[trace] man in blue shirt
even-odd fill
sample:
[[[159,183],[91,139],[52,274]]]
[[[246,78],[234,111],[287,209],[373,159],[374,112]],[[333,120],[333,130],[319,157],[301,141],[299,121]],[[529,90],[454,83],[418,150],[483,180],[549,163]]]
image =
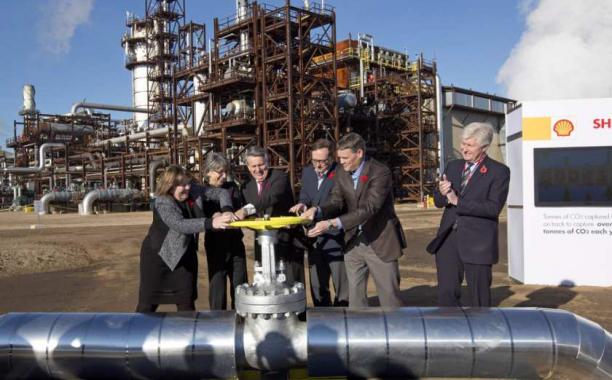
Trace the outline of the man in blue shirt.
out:
[[[402,307],[399,291],[400,278],[398,260],[406,246],[403,230],[394,210],[392,178],[389,168],[376,160],[365,156],[366,146],[364,139],[356,133],[349,133],[339,140],[336,147],[340,164],[334,177],[334,184],[328,202],[322,206],[310,208],[304,213],[304,217],[322,219],[307,234],[311,237],[318,236],[329,230],[344,230],[346,248],[345,263],[349,285],[349,307],[353,308],[368,307],[367,284],[369,273],[374,278],[381,306],[392,307]]]

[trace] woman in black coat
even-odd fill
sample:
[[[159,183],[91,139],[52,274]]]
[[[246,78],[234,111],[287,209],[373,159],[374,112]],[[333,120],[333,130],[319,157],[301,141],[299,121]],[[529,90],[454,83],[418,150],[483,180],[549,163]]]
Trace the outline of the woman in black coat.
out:
[[[234,309],[234,291],[237,286],[247,282],[247,276],[245,252],[245,247],[242,240],[244,235],[240,229],[229,229],[227,230],[207,231],[204,242],[208,267],[209,289],[209,304],[211,310],[225,310],[227,306],[226,282],[229,278],[231,293],[231,308]],[[244,210],[241,210],[243,203],[238,186],[233,182],[226,180],[230,170],[229,162],[222,154],[212,153],[208,156],[205,166],[206,183],[212,188],[228,190],[234,210],[238,210],[236,213],[239,218],[244,218]],[[214,215],[222,210],[219,203],[209,200],[204,202],[204,215]]]
[[[190,198],[191,178],[183,168],[174,165],[167,167],[158,182],[152,224],[142,244],[140,255],[140,286],[137,312],[154,312],[160,304],[176,304],[178,312],[195,310],[195,301],[197,297],[197,278],[198,266],[197,255],[198,233],[215,229],[224,229],[234,218],[232,213],[221,213],[213,218],[195,218],[195,208],[202,205],[203,198],[214,199],[226,206],[231,203],[228,193],[217,189],[206,189],[201,192],[203,196],[196,199]]]

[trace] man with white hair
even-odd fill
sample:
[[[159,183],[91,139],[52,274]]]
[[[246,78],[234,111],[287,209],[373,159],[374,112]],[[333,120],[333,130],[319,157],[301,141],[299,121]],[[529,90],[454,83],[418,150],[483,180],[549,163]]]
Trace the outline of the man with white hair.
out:
[[[436,255],[439,306],[460,306],[461,286],[465,276],[470,297],[466,306],[479,307],[491,307],[492,265],[498,262],[498,217],[506,201],[509,189],[510,171],[507,166],[488,157],[486,151],[493,138],[493,128],[487,123],[470,123],[463,131],[461,146],[462,159],[449,162],[436,190],[434,196],[436,207],[445,208],[437,235],[427,247],[427,251]]]

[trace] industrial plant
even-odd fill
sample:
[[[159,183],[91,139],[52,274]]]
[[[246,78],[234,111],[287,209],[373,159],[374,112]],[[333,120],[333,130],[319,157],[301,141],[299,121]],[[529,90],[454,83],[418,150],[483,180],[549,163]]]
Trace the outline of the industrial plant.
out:
[[[371,155],[383,161],[392,169],[396,201],[422,202],[432,191],[440,163],[440,136],[443,109],[442,90],[435,63],[423,56],[377,45],[373,35],[361,33],[338,40],[336,33],[336,13],[334,7],[324,2],[305,1],[297,7],[288,1],[280,6],[237,0],[235,13],[227,17],[215,18],[212,27],[186,20],[185,0],[146,0],[143,17],[128,13],[125,33],[120,42],[125,52],[125,68],[132,73],[132,105],[116,105],[76,102],[66,114],[48,114],[36,108],[34,85],[24,85],[24,104],[5,147],[14,150],[14,156],[7,152],[0,157],[0,170],[2,181],[2,207],[20,207],[41,199],[41,212],[50,212],[51,205],[89,215],[96,210],[124,210],[146,206],[154,190],[156,172],[173,163],[184,165],[201,180],[203,162],[210,151],[222,152],[232,161],[237,179],[244,179],[243,152],[252,144],[266,147],[273,167],[287,170],[292,185],[297,191],[302,167],[309,162],[308,144],[319,138],[336,140],[346,132],[355,131],[366,137]],[[108,111],[133,112],[133,118],[126,120],[114,120]]]

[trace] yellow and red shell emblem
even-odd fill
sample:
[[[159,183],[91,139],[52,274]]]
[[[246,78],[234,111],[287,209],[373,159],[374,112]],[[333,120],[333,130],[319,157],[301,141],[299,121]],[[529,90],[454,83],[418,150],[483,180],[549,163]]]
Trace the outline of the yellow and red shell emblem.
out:
[[[570,135],[574,129],[574,126],[572,122],[566,119],[561,119],[556,122],[553,127],[553,132],[554,130],[557,135],[558,136],[563,137],[570,136]]]

